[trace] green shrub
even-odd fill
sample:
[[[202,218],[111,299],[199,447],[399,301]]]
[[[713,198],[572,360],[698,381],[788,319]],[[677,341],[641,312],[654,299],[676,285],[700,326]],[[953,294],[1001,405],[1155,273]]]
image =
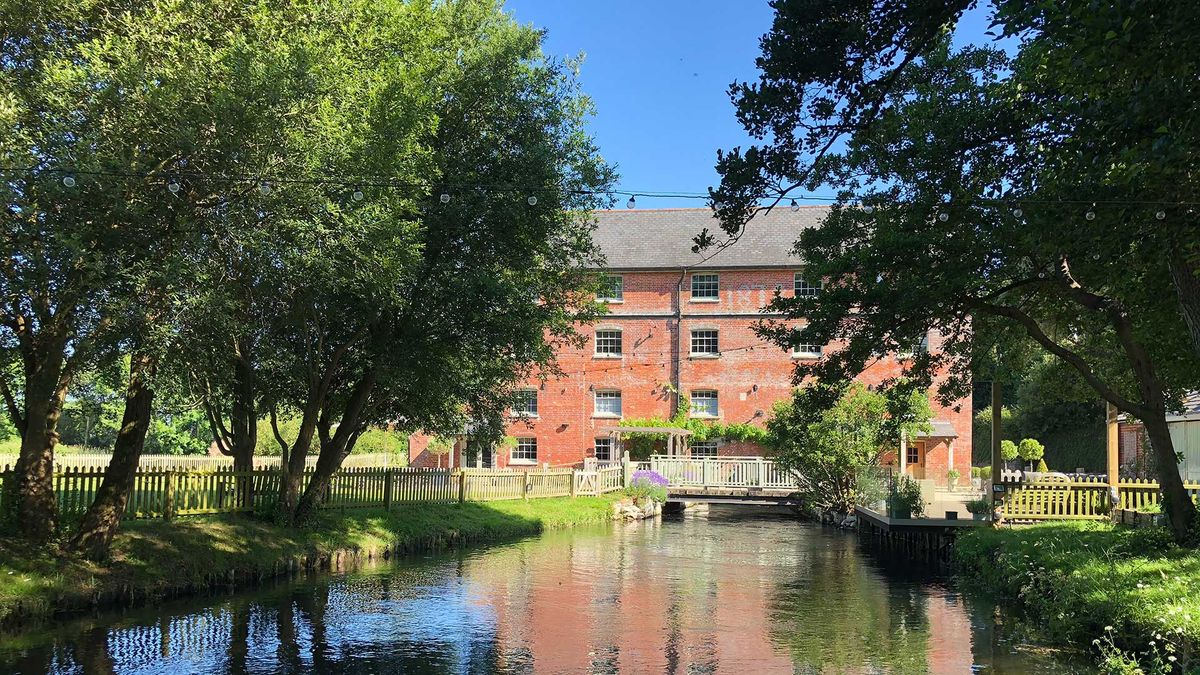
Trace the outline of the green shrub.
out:
[[[992,505],[991,500],[984,498],[980,498],[978,499],[970,500],[965,505],[966,510],[971,514],[982,515],[991,513],[992,509]]]
[[[1048,472],[1049,470],[1048,466],[1043,458],[1038,460],[1038,464],[1037,469],[1038,472]]]
[[[990,480],[992,476],[992,466],[982,466],[980,467],[972,467],[971,472],[972,478],[979,478],[985,480]]]
[[[901,475],[893,482],[888,500],[889,513],[894,517],[902,518],[906,517],[919,518],[924,515],[925,504],[920,488],[920,484],[909,476]]]

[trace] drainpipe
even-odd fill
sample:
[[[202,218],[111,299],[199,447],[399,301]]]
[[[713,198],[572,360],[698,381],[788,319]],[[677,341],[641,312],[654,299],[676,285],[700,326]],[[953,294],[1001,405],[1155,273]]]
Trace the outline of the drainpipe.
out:
[[[673,418],[678,412],[679,400],[681,389],[680,357],[682,290],[687,271],[687,267],[680,267],[680,275],[673,296],[673,325],[668,331],[672,339],[671,354],[671,383],[675,390],[675,395],[671,398],[669,417]]]

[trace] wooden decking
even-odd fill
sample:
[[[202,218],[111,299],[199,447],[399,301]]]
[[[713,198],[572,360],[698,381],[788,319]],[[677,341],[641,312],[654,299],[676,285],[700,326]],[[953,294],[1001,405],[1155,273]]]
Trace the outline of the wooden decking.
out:
[[[988,521],[968,519],[923,518],[917,519],[901,519],[893,518],[863,507],[854,507],[857,520],[857,528],[867,544],[883,552],[899,554],[908,559],[921,559],[935,563],[949,562],[954,541],[958,533],[964,530],[989,525]]]

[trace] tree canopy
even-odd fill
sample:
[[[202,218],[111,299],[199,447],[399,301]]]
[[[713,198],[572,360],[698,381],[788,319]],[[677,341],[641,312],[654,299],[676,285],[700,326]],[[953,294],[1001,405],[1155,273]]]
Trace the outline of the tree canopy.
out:
[[[220,449],[246,469],[257,445],[259,419],[299,418],[294,437],[273,434],[288,454],[282,498],[289,518],[300,519],[322,500],[324,483],[372,425],[455,433],[470,425],[476,434],[496,437],[515,382],[535,371],[552,373],[555,344],[579,339],[572,326],[597,312],[590,295],[596,258],[587,212],[602,204],[613,175],[582,126],[592,107],[575,82],[574,64],[544,57],[539,30],[516,24],[494,0],[346,0],[315,4],[224,2],[53,2],[0,4],[0,119],[9,133],[0,138],[6,252],[0,337],[6,408],[22,434],[20,522],[31,536],[48,536],[55,526],[51,466],[60,411],[81,373],[121,358],[131,361],[112,466],[72,546],[101,556],[122,513],[158,393],[191,394]],[[304,458],[313,449],[319,454],[316,476],[302,486]],[[247,480],[238,497],[247,501],[252,487]]]
[[[852,376],[879,353],[897,352],[931,331],[940,337],[940,348],[907,361],[906,376],[952,399],[968,394],[973,364],[1002,364],[1016,346],[1028,341],[1068,365],[1099,396],[1146,422],[1176,537],[1183,541],[1195,515],[1180,478],[1164,416],[1186,390],[1200,383],[1200,341],[1194,340],[1197,231],[1189,204],[1195,202],[1196,110],[1196,7],[1187,3],[994,3],[993,30],[1017,43],[1011,53],[994,45],[953,46],[952,29],[968,4],[894,3],[781,0],[759,62],[761,78],[731,88],[739,118],[759,143],[718,155],[722,183],[711,195],[730,239],[751,226],[760,199],[782,200],[789,191],[834,186],[840,197],[821,226],[803,232],[795,248],[810,275],[827,281],[819,298],[779,298],[772,308],[805,322],[799,330],[779,323],[764,332],[782,344],[844,341],[846,346],[798,373],[832,381]],[[697,246],[728,244],[702,232]]]
[[[838,513],[850,513],[856,504],[864,504],[865,497],[879,478],[876,473],[889,453],[897,453],[902,438],[929,431],[932,412],[927,395],[907,388],[870,389],[860,383],[844,384],[813,383],[794,391],[792,400],[776,404],[766,427],[777,462],[795,476],[801,491],[812,505]]]

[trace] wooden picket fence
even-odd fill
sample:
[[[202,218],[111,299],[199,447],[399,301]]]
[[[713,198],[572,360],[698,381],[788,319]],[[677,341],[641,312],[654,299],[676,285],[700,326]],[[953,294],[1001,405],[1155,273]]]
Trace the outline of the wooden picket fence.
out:
[[[330,480],[323,506],[327,508],[388,508],[399,503],[444,503],[593,495],[600,495],[624,488],[625,467],[618,466],[596,470],[496,471],[492,470],[350,467],[339,470]],[[177,471],[139,468],[126,510],[126,517],[143,519],[245,511],[277,502],[282,476],[277,468],[259,468],[246,472],[236,472],[231,469]],[[102,482],[105,471],[93,468],[71,468],[54,474],[60,513],[67,518],[82,514],[92,502]],[[0,509],[15,494],[14,471],[6,464],[0,472]],[[252,489],[253,501],[247,506],[238,494]],[[305,471],[302,486],[306,487],[314,473],[311,468]]]
[[[143,470],[157,469],[182,471],[187,470],[233,470],[233,458],[224,456],[144,454],[139,458],[139,468]],[[103,471],[111,461],[111,454],[98,452],[79,453],[73,452],[60,452],[55,455],[54,462],[56,470],[63,471],[70,469],[91,469]],[[342,463],[343,468],[371,467],[376,468],[399,468],[403,466],[404,455],[385,453],[350,454]],[[254,469],[279,468],[280,456],[255,456],[253,462]],[[0,455],[0,465],[16,463],[17,455]],[[316,464],[317,455],[308,455],[305,460],[309,468]]]
[[[1005,520],[1107,520],[1108,484],[1102,477],[1080,477],[1071,479],[1051,478],[1028,482],[1016,481],[1004,481],[1006,490],[1002,510]],[[1119,509],[1136,510],[1160,503],[1161,495],[1157,481],[1121,479],[1118,483]],[[1200,484],[1184,484],[1194,501],[1200,499]]]

